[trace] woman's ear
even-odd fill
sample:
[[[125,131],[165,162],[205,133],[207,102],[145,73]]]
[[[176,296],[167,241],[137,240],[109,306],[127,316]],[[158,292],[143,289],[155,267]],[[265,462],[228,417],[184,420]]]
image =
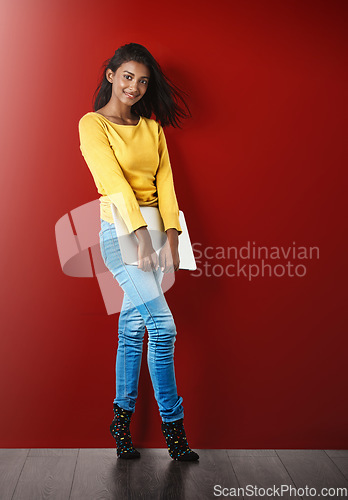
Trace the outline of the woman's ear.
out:
[[[106,75],[106,79],[111,83],[113,83],[114,71],[113,73],[111,69],[107,69],[105,75]]]

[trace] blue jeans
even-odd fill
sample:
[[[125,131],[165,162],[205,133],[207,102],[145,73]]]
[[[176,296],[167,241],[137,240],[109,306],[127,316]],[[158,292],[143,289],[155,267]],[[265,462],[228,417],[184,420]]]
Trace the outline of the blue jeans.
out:
[[[173,317],[165,298],[161,286],[163,273],[160,268],[146,272],[134,265],[126,265],[123,261],[114,224],[101,220],[101,230],[99,234],[101,253],[105,264],[124,291],[124,296],[118,324],[118,346],[116,358],[116,396],[114,400],[121,408],[134,412],[137,397],[145,327],[148,332],[147,362],[156,400],[162,421],[170,422],[184,417],[184,410],[182,404],[183,398],[178,396],[177,391],[174,366],[174,345],[177,333]]]

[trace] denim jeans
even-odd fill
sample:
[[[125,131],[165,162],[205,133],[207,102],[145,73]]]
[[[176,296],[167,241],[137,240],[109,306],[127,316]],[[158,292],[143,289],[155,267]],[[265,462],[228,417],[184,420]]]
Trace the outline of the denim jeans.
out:
[[[119,243],[114,225],[100,218],[101,230],[99,234],[101,253],[106,266],[124,291],[124,296],[118,324],[118,345],[116,359],[116,396],[114,400],[121,408],[134,412],[137,397],[145,327],[148,331],[147,362],[156,400],[162,421],[170,422],[184,417],[184,411],[182,404],[183,398],[178,396],[176,384],[174,365],[174,345],[177,333],[175,323],[161,287],[163,273],[159,266],[157,270],[144,271],[135,265],[124,264],[121,254]]]

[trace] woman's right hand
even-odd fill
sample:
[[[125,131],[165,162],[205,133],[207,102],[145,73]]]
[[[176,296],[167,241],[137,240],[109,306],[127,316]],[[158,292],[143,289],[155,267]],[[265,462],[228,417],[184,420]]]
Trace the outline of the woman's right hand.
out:
[[[158,256],[152,245],[152,241],[149,233],[146,226],[136,229],[135,233],[138,239],[138,268],[146,272],[153,270],[157,270],[159,266]]]

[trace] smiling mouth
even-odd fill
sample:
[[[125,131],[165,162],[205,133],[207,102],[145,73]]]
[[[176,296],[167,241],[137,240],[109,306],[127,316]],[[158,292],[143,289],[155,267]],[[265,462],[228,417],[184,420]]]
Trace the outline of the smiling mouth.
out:
[[[138,96],[135,96],[137,95],[126,93],[128,92],[124,92],[127,97],[133,99]]]

